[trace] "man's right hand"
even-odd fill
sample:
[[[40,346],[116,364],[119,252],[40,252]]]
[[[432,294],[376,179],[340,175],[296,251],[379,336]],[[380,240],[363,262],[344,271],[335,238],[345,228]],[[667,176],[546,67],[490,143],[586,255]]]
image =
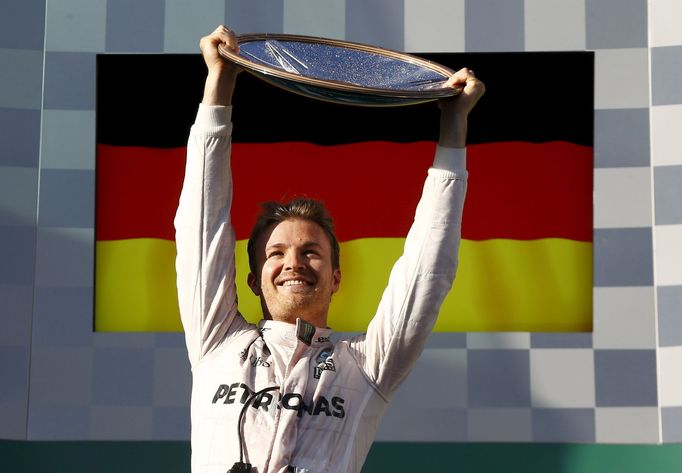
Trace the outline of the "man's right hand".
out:
[[[485,85],[481,81],[477,79],[472,70],[465,68],[458,71],[450,77],[445,86],[454,87],[462,87],[462,92],[457,96],[439,100],[438,104],[441,111],[440,132],[439,144],[444,147],[459,148],[464,148],[466,144],[467,124],[469,114],[483,94],[485,93]]]
[[[204,37],[200,41],[200,48],[205,62],[208,69],[208,75],[206,81],[202,103],[206,105],[230,105],[237,75],[241,72],[241,68],[235,64],[222,58],[218,51],[218,46],[222,44],[233,51],[238,53],[239,47],[236,35],[226,27],[221,25],[210,34]]]

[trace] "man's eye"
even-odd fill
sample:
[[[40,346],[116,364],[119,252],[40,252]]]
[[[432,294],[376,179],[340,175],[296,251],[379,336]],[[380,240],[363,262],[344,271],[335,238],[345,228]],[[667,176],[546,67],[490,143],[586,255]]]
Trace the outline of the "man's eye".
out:
[[[272,252],[266,255],[267,257],[268,258],[277,257],[282,255],[283,253],[280,251],[274,251],[276,252]]]

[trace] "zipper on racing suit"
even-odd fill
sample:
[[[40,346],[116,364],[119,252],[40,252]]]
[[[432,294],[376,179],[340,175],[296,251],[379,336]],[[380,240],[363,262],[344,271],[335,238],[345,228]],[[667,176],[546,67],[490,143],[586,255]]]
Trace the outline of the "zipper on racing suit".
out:
[[[299,318],[296,323],[297,344],[287,366],[284,376],[280,384],[280,398],[286,394],[285,385],[289,377],[291,371],[302,357],[303,354],[310,349],[313,337],[316,331],[315,326],[304,320]],[[282,410],[278,408],[275,415],[272,438],[267,457],[263,473],[267,473],[271,459],[277,434]],[[287,472],[300,473],[309,473],[309,470],[295,467],[291,465],[287,467]]]

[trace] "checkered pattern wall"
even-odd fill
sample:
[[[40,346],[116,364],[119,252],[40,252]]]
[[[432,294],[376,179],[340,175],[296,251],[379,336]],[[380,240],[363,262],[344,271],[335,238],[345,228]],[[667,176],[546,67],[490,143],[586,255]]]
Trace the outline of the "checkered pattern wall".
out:
[[[30,0],[0,5],[0,381],[0,437],[21,439],[134,440],[188,439],[190,375],[181,334],[92,333],[95,128],[95,58],[97,53],[196,53],[198,38],[222,22],[241,32],[264,31],[318,35],[364,42],[407,51],[496,51],[595,50],[594,332],[590,334],[434,333],[414,373],[399,391],[380,430],[378,440],[425,441],[656,442],[682,441],[682,194],[682,4],[677,0],[320,0],[59,0]],[[519,87],[532,89],[533,79],[518,71]]]

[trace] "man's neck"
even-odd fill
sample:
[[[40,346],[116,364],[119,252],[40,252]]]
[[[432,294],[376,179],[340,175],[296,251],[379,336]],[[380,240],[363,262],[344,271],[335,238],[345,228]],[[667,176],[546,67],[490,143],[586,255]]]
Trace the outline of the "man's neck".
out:
[[[308,315],[288,314],[282,316],[264,316],[265,319],[276,320],[274,321],[284,322],[289,324],[296,325],[297,321],[299,318],[319,328],[328,328],[327,323],[327,319],[326,315],[313,317]]]

